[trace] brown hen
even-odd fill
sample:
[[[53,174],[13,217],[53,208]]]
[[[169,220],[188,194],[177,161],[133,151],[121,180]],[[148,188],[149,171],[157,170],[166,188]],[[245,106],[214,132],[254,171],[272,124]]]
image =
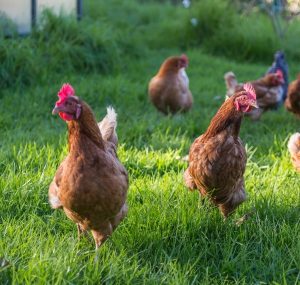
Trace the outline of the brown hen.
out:
[[[285,101],[285,106],[287,110],[293,113],[299,118],[300,118],[300,74],[299,74],[297,79],[290,83],[288,87],[287,97]]]
[[[68,218],[77,224],[79,234],[90,229],[94,238],[97,249],[107,239],[125,216],[127,212],[126,198],[128,187],[128,176],[124,167],[117,158],[117,137],[115,132],[116,124],[116,113],[112,108],[108,108],[107,116],[103,120],[98,126],[91,108],[83,101],[74,95],[74,89],[68,84],[64,84],[58,95],[59,97],[52,114],[59,114],[67,123],[69,136],[68,140],[69,144],[69,153],[59,167],[49,188],[49,200],[51,205],[54,209],[59,208],[63,209]]]
[[[235,94],[225,101],[213,118],[206,132],[195,140],[190,149],[189,156],[189,166],[184,175],[185,185],[192,190],[197,188],[202,196],[207,196],[216,205],[218,206],[222,214],[226,217],[235,210],[237,206],[243,202],[246,198],[243,175],[246,167],[246,151],[239,137],[239,133],[242,120],[244,113],[251,111],[252,107],[256,107],[256,97],[254,89],[247,83],[241,91],[236,92]]]
[[[188,111],[192,106],[193,102],[193,98],[191,93],[189,89],[189,80],[185,71],[185,69],[188,65],[188,59],[186,55],[179,56],[173,56],[166,59],[161,66],[158,73],[153,77],[149,83],[148,90],[149,97],[151,101],[158,110],[166,114],[169,112],[174,113],[182,111],[183,112]]]

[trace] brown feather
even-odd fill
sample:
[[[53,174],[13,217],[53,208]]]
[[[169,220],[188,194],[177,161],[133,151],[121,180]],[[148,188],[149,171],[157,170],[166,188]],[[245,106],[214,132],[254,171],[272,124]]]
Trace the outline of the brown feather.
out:
[[[148,92],[150,100],[158,110],[166,114],[169,112],[174,113],[181,111],[185,112],[189,110],[192,106],[193,102],[193,98],[189,88],[188,78],[179,67],[178,63],[181,57],[174,57],[176,56],[166,59],[160,68],[156,76],[153,77],[149,83]]]
[[[298,78],[289,84],[286,101],[285,102],[285,106],[287,110],[293,113],[299,118],[300,118],[300,75],[298,75]]]
[[[69,153],[58,170],[54,179],[57,189],[57,196],[67,216],[72,220],[79,225],[80,229],[85,230],[91,230],[98,248],[110,235],[118,224],[124,217],[127,213],[126,198],[128,186],[128,176],[124,167],[119,161],[116,154],[116,145],[108,141],[104,141],[92,111],[88,105],[82,101],[80,101],[82,108],[81,114],[78,120],[68,121],[69,145]],[[53,190],[50,185],[49,194],[53,195]]]
[[[246,199],[243,176],[245,169],[247,159],[245,149],[239,137],[239,132],[243,115],[241,112],[237,111],[234,105],[235,95],[225,101],[212,120],[206,132],[195,140],[190,149],[189,156],[189,166],[184,176],[186,185],[191,188],[190,185],[196,185],[201,194],[208,197],[214,204],[218,206],[223,215],[226,217],[235,210],[235,208]]]

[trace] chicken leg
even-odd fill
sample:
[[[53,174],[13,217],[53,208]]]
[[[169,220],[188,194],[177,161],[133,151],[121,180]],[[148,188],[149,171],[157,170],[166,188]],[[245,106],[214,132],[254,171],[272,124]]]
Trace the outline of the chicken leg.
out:
[[[78,237],[78,241],[80,241],[81,237],[81,236],[86,234],[86,230],[85,230],[81,227],[79,223],[75,224],[77,225]]]

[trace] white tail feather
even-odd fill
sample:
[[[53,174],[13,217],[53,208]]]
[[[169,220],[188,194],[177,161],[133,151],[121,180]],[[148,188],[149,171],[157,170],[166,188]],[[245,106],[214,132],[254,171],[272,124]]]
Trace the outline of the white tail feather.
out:
[[[53,209],[57,209],[62,207],[62,204],[58,196],[58,192],[57,194],[58,189],[57,185],[55,181],[56,180],[53,180],[49,187],[49,191],[48,196],[49,194],[49,200],[50,204]]]
[[[107,114],[103,119],[102,121],[98,123],[99,128],[102,136],[105,141],[110,141],[116,144],[117,142],[117,136],[116,132],[117,122],[117,114],[114,109],[114,108],[110,106],[108,107],[107,108]]]
[[[228,72],[224,74],[224,78],[227,90],[226,96],[229,97],[231,97],[235,92],[235,88],[236,88],[238,84],[235,74],[231,71]]]

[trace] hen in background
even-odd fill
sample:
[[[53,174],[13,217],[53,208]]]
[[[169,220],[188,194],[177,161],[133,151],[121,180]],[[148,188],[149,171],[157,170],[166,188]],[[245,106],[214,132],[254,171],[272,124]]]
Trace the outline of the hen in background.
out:
[[[285,106],[287,110],[293,113],[299,118],[300,118],[300,74],[299,74],[297,79],[290,83],[288,90],[287,97],[285,101]]]
[[[258,120],[261,116],[263,112],[269,109],[276,107],[280,101],[282,97],[283,91],[282,85],[284,81],[283,75],[281,71],[277,69],[276,73],[270,73],[259,79],[254,81],[249,82],[253,87],[256,93],[257,99],[258,108],[247,113],[247,116],[250,116],[252,120]],[[227,98],[231,96],[236,92],[242,90],[243,83],[238,83],[235,74],[232,72],[227,72],[224,76],[226,86],[227,90],[226,96]]]
[[[295,169],[299,172],[300,172],[300,133],[294,133],[290,138],[288,142],[288,149],[290,153],[292,162]]]
[[[182,111],[183,112],[188,111],[192,107],[193,101],[192,95],[189,89],[189,80],[187,75],[185,69],[188,65],[188,57],[184,54],[180,56],[173,56],[166,59],[161,66],[157,74],[151,79],[149,83],[148,90],[149,97],[151,101],[157,109],[165,114],[169,112],[174,113]]]
[[[59,99],[56,103],[52,113],[59,114],[62,119],[67,122],[68,130],[68,137],[69,153],[60,165],[49,188],[49,201],[53,209],[62,208],[69,219],[77,224],[79,236],[83,232],[90,230],[95,240],[96,249],[100,247],[103,243],[112,233],[127,213],[126,199],[128,187],[128,176],[124,167],[117,158],[117,137],[115,131],[117,122],[116,119],[116,114],[113,108],[108,108],[106,116],[98,126],[93,113],[89,105],[79,98],[75,96],[75,92],[71,85],[65,83],[58,94]]]
[[[246,198],[243,175],[244,175],[247,159],[245,149],[239,136],[240,128],[244,114],[252,110],[253,107],[257,107],[255,91],[250,84],[245,84],[242,90],[237,92],[225,101],[212,119],[206,132],[195,140],[190,149],[189,156],[189,165],[184,174],[185,185],[191,190],[198,189],[201,195],[206,196],[218,207],[225,218],[235,210]]]
[[[288,65],[286,61],[284,53],[281,51],[277,51],[274,55],[274,61],[271,66],[265,74],[276,73],[279,69],[283,75],[283,78],[284,80],[281,86],[283,90],[282,96],[278,105],[284,102],[287,96],[288,87],[289,83],[288,74]]]

